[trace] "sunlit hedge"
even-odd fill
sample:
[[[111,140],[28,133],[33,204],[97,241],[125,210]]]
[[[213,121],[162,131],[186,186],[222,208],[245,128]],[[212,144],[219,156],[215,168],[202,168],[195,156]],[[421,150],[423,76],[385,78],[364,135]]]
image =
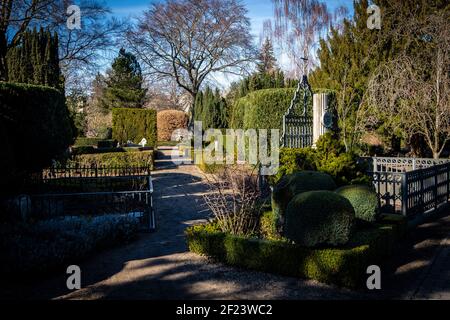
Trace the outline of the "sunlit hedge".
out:
[[[125,143],[131,141],[134,143],[139,143],[144,137],[147,141],[147,147],[155,147],[157,143],[157,115],[156,110],[150,109],[128,108],[115,108],[112,110],[113,138],[114,139],[121,143]]]

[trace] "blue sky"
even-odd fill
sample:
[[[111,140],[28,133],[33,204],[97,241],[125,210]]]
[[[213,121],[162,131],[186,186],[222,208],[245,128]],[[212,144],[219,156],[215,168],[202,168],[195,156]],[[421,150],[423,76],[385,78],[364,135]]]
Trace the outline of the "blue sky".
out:
[[[251,20],[252,26],[252,33],[257,41],[263,26],[263,21],[273,17],[273,5],[271,0],[243,0],[243,2],[246,6],[248,10],[248,15]],[[115,16],[122,18],[137,16],[149,7],[151,0],[107,0],[106,2],[113,12]],[[325,2],[332,12],[337,7],[342,5],[347,6],[350,13],[353,5],[353,0],[325,0]]]
[[[255,44],[259,44],[260,37],[263,27],[263,21],[273,18],[273,5],[272,0],[242,0],[248,11],[248,16],[251,21],[251,31],[254,38]],[[153,0],[107,0],[106,2],[108,6],[112,11],[113,15],[121,19],[125,18],[127,19],[139,16],[146,10],[148,9]],[[336,8],[340,6],[346,6],[351,16],[352,13],[353,0],[324,0],[331,12]],[[228,76],[221,74],[211,76],[218,86],[224,89],[233,81],[238,80],[233,76]],[[284,62],[278,61],[282,64]],[[283,60],[280,56],[279,59]]]

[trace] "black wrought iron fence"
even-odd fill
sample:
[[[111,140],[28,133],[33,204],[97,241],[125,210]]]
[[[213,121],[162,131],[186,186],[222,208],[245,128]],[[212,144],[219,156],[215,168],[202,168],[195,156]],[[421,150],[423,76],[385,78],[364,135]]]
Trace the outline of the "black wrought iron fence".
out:
[[[45,170],[40,175],[30,178],[28,191],[29,197],[25,211],[22,215],[38,219],[43,219],[60,216],[115,214],[132,216],[139,219],[144,230],[150,231],[156,228],[153,199],[153,187],[150,167],[70,167],[68,168],[53,168]]]
[[[44,169],[40,178],[44,180],[63,178],[72,178],[103,177],[136,176],[149,175],[151,174],[151,170],[150,166],[125,166],[127,167],[119,166],[82,166],[60,167],[54,167]]]
[[[436,209],[442,205],[448,203],[450,195],[450,163],[443,163],[426,168],[403,172],[392,172],[384,171],[371,173],[376,191],[378,195],[379,206],[382,212],[393,213],[398,213],[408,217],[416,214],[427,213]]]

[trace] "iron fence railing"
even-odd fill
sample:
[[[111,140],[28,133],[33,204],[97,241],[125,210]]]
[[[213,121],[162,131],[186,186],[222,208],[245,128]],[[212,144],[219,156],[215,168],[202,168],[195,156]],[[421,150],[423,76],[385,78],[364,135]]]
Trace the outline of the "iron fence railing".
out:
[[[386,171],[371,172],[374,186],[378,195],[379,206],[381,212],[392,213],[398,213],[407,216],[430,212],[436,209],[443,204],[448,203],[450,195],[450,163],[444,163],[431,166],[431,167],[402,172]]]
[[[406,172],[413,171],[419,169],[427,168],[446,163],[450,163],[450,159],[440,159],[422,158],[400,157],[373,157],[364,159],[368,162],[372,172]]]
[[[153,198],[153,184],[150,169],[146,167],[78,167],[74,168],[54,168],[43,171],[41,175],[30,178],[29,196],[25,210],[26,214],[21,213],[22,216],[27,216],[36,219],[46,219],[59,216],[115,214],[132,216],[139,219],[143,230],[150,231],[155,229],[156,225]]]
[[[73,178],[102,177],[135,176],[149,175],[151,172],[150,166],[81,166],[75,166],[59,167],[55,166],[47,169],[44,169],[40,177],[43,180],[63,178]]]

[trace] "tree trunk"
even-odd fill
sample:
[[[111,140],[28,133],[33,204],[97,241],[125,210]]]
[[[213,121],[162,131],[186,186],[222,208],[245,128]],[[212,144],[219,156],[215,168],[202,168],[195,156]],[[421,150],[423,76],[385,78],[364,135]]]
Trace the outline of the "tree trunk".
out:
[[[191,98],[191,104],[188,113],[189,116],[188,129],[189,130],[193,132],[194,127],[195,115],[195,105],[196,99],[198,92],[196,91],[192,92],[190,92]]]

